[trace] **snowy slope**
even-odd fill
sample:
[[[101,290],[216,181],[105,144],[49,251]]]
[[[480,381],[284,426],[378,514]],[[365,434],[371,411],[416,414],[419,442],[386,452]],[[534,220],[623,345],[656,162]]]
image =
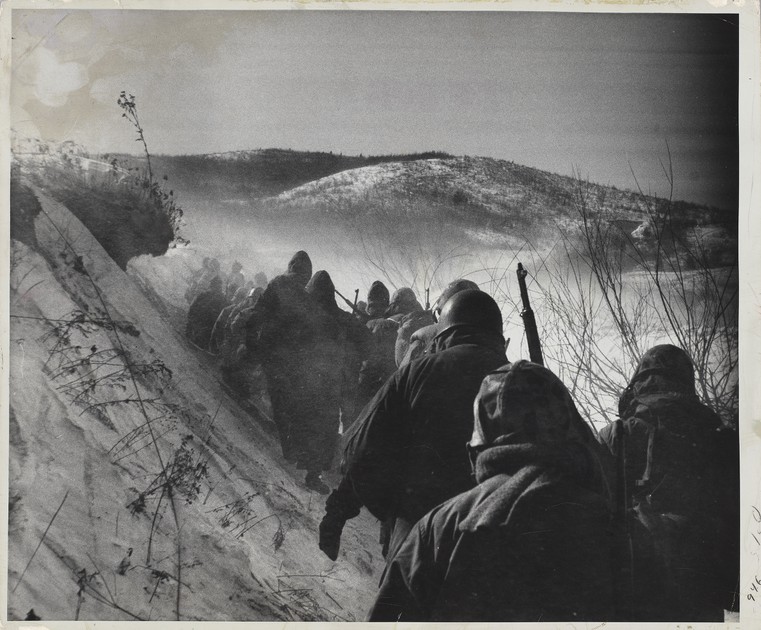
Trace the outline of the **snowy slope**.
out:
[[[574,179],[509,162],[490,158],[462,156],[386,163],[350,169],[315,180],[286,191],[268,200],[270,207],[277,211],[287,210],[304,215],[311,211],[333,212],[355,214],[369,211],[377,203],[393,201],[396,208],[411,206],[415,214],[435,208],[436,216],[452,221],[466,210],[470,222],[511,217],[531,217],[530,223],[541,221],[569,225],[579,219],[572,207],[573,194],[578,183]],[[606,196],[605,204],[621,218],[640,218],[643,212],[633,204],[627,192],[591,185],[591,193]]]
[[[365,513],[347,525],[338,562],[333,563],[317,549],[317,529],[325,499],[299,485],[303,474],[284,462],[265,421],[245,413],[218,385],[211,359],[194,351],[66,208],[36,189],[43,209],[35,223],[39,252],[14,241],[11,291],[10,447],[8,619],[23,619],[31,609],[44,619],[361,620],[370,606],[382,566],[377,539],[377,521]]]

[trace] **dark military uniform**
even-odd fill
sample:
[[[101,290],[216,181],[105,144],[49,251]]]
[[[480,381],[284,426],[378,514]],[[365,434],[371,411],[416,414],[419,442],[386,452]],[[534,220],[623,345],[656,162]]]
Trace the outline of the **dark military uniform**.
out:
[[[202,292],[194,299],[188,311],[186,329],[186,336],[196,345],[204,350],[208,350],[214,325],[220,313],[225,307],[227,303],[222,288],[222,280],[216,275],[211,281],[208,290]]]
[[[309,432],[304,430],[303,420],[311,414],[314,402],[312,390],[308,386],[310,374],[310,363],[315,335],[312,301],[304,289],[311,276],[311,262],[306,252],[300,251],[289,261],[287,273],[274,278],[257,301],[247,325],[247,349],[260,360],[267,380],[274,418],[279,434],[284,457],[304,467],[310,464],[308,454],[311,448],[308,442],[310,438]]]
[[[479,451],[474,472],[479,485],[433,509],[416,525],[387,568],[369,620],[374,621],[578,622],[608,620],[612,613],[610,557],[610,512],[599,461],[590,445],[594,437],[579,417],[564,385],[546,369],[523,360],[486,377],[476,404],[477,425],[470,446]]]
[[[398,366],[403,367],[411,362],[427,353],[440,328],[436,322],[422,327],[413,332],[410,337],[407,349]]]
[[[390,557],[414,523],[431,508],[474,484],[464,446],[472,431],[472,404],[482,379],[487,373],[506,362],[501,334],[462,327],[446,331],[436,341],[436,352],[397,371],[380,390],[363,412],[347,437],[344,459],[344,478],[326,505],[326,512],[344,520],[358,514],[360,505],[364,505],[380,520],[392,519]]]
[[[619,403],[620,419],[601,431],[600,438],[609,447],[615,461],[618,515],[617,526],[618,544],[618,619],[628,621],[723,621],[725,609],[737,608],[737,584],[739,577],[739,462],[737,433],[723,426],[717,415],[699,401],[696,395],[692,363],[684,351],[672,345],[659,345],[646,352]]]
[[[419,311],[406,316],[406,321],[402,321],[397,339],[395,350],[397,366],[401,367],[422,356],[427,353],[433,340],[441,329],[436,322],[441,311],[448,300],[458,292],[466,290],[478,290],[478,285],[470,280],[458,279],[448,284],[434,303],[431,310]]]
[[[313,402],[311,412],[305,422],[305,428],[310,434],[309,443],[311,450],[309,458],[312,463],[306,470],[323,471],[329,469],[336,450],[341,412],[348,414],[354,412],[354,399],[361,355],[366,351],[366,342],[369,334],[366,328],[352,316],[339,308],[335,300],[335,289],[329,274],[319,270],[307,284],[306,291],[315,300],[314,317],[315,336],[309,361],[311,370],[306,384],[312,390]]]
[[[388,290],[381,281],[374,281],[368,293],[367,308],[368,319],[365,324],[370,334],[367,347],[367,354],[360,367],[356,405],[357,412],[361,411],[394,371],[396,367],[394,356],[394,348],[399,326],[398,322],[385,317],[385,313],[389,305],[390,296]],[[351,423],[344,423],[346,428]]]

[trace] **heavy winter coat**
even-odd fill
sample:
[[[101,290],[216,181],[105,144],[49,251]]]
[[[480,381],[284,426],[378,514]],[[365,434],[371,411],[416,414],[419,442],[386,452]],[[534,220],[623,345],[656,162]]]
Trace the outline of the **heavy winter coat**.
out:
[[[501,335],[464,327],[450,330],[436,339],[436,352],[399,370],[389,379],[363,411],[347,437],[344,453],[344,488],[351,488],[354,499],[347,494],[346,502],[356,501],[381,520],[394,519],[390,550],[391,555],[415,522],[432,507],[474,485],[465,447],[472,431],[472,407],[482,379],[489,372],[506,362]]]
[[[246,328],[249,320],[254,314],[254,307],[265,290],[261,287],[257,287],[250,292],[248,296],[234,307],[229,317],[229,325],[230,333],[235,337],[240,337],[245,334]]]
[[[410,337],[407,349],[398,367],[403,367],[408,364],[426,354],[427,354],[434,339],[441,329],[437,322],[422,327],[413,332]]]
[[[236,268],[234,268],[227,277],[225,291],[227,299],[231,300],[236,292],[244,286],[245,282],[245,278],[242,272]]]
[[[430,310],[421,310],[405,314],[401,319],[395,345],[395,363],[400,368],[409,348],[412,335],[423,328],[436,323]]]
[[[474,471],[479,485],[434,509],[417,524],[388,566],[370,619],[380,621],[582,621],[610,619],[612,611],[610,559],[610,502],[592,431],[579,415],[565,385],[546,368],[526,361],[517,361],[485,376],[473,406],[474,424],[470,441],[471,455],[478,454]]]
[[[366,352],[366,343],[369,333],[365,327],[348,313],[340,309],[335,300],[335,289],[329,274],[324,271],[318,271],[306,286],[306,291],[316,303],[313,315],[315,335],[309,360],[311,369],[306,385],[312,390],[313,403],[311,412],[304,422],[304,430],[309,432],[309,452],[304,452],[304,459],[308,458],[311,463],[308,470],[327,470],[331,464],[337,447],[339,424],[342,413],[346,416],[354,412],[354,403],[361,355]]]
[[[343,351],[341,363],[342,378],[341,416],[344,433],[354,423],[358,415],[367,402],[362,394],[360,381],[363,365],[373,350],[371,334],[368,328],[356,317],[338,308],[334,313],[336,318],[339,323],[343,345]]]
[[[618,619],[630,621],[721,621],[725,610],[737,605],[736,587],[739,574],[739,463],[737,434],[724,428],[718,416],[700,402],[695,394],[692,366],[686,354],[674,345],[657,346],[646,353],[620,400],[620,419],[600,432],[600,438],[609,448],[616,463],[614,481],[617,491],[619,552],[618,557],[619,584],[623,587],[618,594]]]
[[[274,278],[256,303],[246,327],[246,344],[248,351],[260,360],[267,380],[274,418],[279,434],[284,457],[304,466],[306,457],[304,453],[308,452],[310,435],[304,431],[304,420],[312,411],[314,393],[309,385],[315,330],[313,313],[315,304],[304,289],[311,275],[311,263],[305,252],[298,252],[289,263],[287,273]]]
[[[245,295],[242,288],[237,290],[231,301],[220,313],[213,327],[209,344],[209,348],[212,352],[219,353],[226,353],[229,349],[230,324],[233,312],[237,309],[244,299]]]
[[[367,354],[360,367],[358,399],[358,410],[362,410],[396,369],[394,350],[399,325],[396,321],[382,317],[369,320],[365,325],[369,333],[369,339],[367,343]]]
[[[312,320],[313,303],[306,293],[305,287],[311,276],[311,263],[305,253],[299,252],[289,261],[287,273],[277,276],[271,281],[258,301],[248,327],[249,331],[248,343],[259,348],[263,354],[277,352],[283,348],[294,350],[304,347],[310,343],[314,335]]]
[[[416,525],[387,568],[376,602],[369,616],[369,621],[450,621],[503,622],[602,621],[610,618],[612,611],[610,556],[610,510],[604,496],[573,465],[573,458],[559,449],[544,448],[531,444],[504,444],[498,444],[482,453],[477,460],[477,486],[434,509]]]
[[[186,335],[196,345],[204,350],[208,350],[214,325],[219,315],[227,304],[222,288],[220,279],[216,277],[211,281],[209,289],[199,294],[193,301],[188,311],[186,329]]]

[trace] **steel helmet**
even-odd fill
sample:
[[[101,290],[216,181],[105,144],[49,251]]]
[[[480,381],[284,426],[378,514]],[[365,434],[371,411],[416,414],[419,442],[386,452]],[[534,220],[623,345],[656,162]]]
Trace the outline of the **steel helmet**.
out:
[[[502,335],[503,329],[503,322],[501,312],[493,298],[486,293],[477,289],[469,289],[455,293],[444,305],[439,320],[439,335],[456,326],[469,326]]]
[[[450,298],[460,291],[469,290],[478,290],[478,285],[473,281],[465,279],[458,279],[448,284],[436,300],[431,308],[434,320],[438,320],[443,307]]]

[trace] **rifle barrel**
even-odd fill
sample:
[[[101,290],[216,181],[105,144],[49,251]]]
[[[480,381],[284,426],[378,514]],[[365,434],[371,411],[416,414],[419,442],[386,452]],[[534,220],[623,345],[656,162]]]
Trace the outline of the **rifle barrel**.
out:
[[[352,310],[355,314],[356,313],[361,316],[366,316],[366,314],[360,311],[355,304],[354,304],[344,296],[336,289],[334,289],[335,294],[339,296]]]
[[[517,269],[517,273],[523,309],[520,315],[523,320],[527,343],[529,350],[530,360],[540,365],[544,365],[540,340],[533,310],[531,308],[525,280],[527,272],[519,261]]]

